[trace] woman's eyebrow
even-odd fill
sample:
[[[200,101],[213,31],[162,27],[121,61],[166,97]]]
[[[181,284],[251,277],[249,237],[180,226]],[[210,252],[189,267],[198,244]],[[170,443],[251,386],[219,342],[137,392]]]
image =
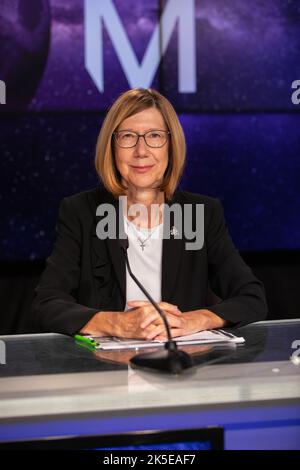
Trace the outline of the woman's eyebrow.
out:
[[[166,131],[167,131],[167,129],[163,129],[159,127],[152,127],[145,131],[145,133],[150,132],[155,130]],[[131,128],[127,128],[123,129],[118,129],[118,132],[123,131],[127,131],[134,132],[138,134],[139,133],[138,131]]]

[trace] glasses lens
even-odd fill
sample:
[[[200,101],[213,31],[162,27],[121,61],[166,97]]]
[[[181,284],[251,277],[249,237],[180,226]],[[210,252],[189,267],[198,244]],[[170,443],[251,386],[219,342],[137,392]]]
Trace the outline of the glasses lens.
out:
[[[151,131],[149,131],[149,132],[145,134],[145,139],[148,146],[153,147],[160,147],[164,145],[166,141],[167,137],[167,132],[163,131],[155,130]]]
[[[127,131],[119,131],[115,133],[115,137],[118,145],[124,148],[130,148],[135,146],[138,142],[138,138],[143,136],[136,133],[132,131]],[[144,136],[146,143],[149,147],[157,148],[161,147],[165,144],[167,139],[168,133],[167,131],[153,130],[144,134]]]
[[[136,145],[138,136],[135,133],[127,131],[121,131],[116,133],[116,139],[118,144],[122,147],[127,148],[132,147]]]

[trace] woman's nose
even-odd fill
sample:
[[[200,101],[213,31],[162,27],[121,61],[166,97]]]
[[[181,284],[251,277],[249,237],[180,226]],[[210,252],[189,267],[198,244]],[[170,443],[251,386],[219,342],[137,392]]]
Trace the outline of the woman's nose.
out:
[[[147,145],[143,136],[139,136],[137,143],[135,147],[135,152],[137,156],[145,155],[147,152]]]

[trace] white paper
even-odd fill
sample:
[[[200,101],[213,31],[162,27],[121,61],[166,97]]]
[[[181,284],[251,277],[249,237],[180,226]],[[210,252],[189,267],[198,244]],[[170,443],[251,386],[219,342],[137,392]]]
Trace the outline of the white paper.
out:
[[[221,342],[240,343],[244,343],[245,341],[243,337],[238,337],[228,332],[221,330],[206,330],[200,332],[175,338],[174,339],[178,345],[204,344]],[[109,350],[132,349],[138,349],[164,346],[165,342],[155,340],[153,341],[129,339],[95,337],[94,340],[99,344],[95,349]]]

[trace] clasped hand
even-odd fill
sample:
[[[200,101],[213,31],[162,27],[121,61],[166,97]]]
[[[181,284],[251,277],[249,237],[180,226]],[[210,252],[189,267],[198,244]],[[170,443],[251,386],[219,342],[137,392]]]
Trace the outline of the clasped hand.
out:
[[[123,338],[130,338],[165,341],[167,338],[167,334],[164,322],[159,314],[150,302],[146,301],[127,301],[131,310],[123,311],[106,311],[97,313],[89,320],[80,331],[86,333],[96,336],[115,336]],[[164,312],[170,328],[171,337],[177,337],[197,332],[203,330],[207,330],[226,326],[225,320],[209,310],[205,309],[194,310],[186,312],[181,312],[176,305],[161,301],[158,305]]]
[[[120,317],[121,327],[121,336],[138,338],[148,340],[155,340],[153,339],[164,341],[167,339],[167,334],[163,320],[157,311],[149,301],[128,301],[128,305],[131,309],[121,313]],[[193,312],[182,313],[177,306],[166,302],[160,302],[158,305],[165,313],[170,329],[171,336],[174,337],[180,336],[194,332],[203,329],[196,324],[199,322],[199,314],[197,323]]]

